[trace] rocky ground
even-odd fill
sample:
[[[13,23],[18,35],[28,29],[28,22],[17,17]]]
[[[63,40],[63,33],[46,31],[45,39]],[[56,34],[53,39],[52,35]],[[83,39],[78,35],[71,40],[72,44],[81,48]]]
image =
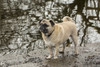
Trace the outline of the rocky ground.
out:
[[[80,47],[78,48],[79,52],[79,55],[77,56],[75,56],[73,51],[74,51],[73,45],[72,47],[66,47],[65,54],[63,55],[64,54],[59,54],[59,58],[56,60],[52,59],[50,60],[46,60],[45,58],[48,54],[48,53],[47,49],[36,49],[33,51],[31,51],[27,54],[18,54],[10,53],[2,56],[1,54],[0,57],[0,67],[100,67],[100,43],[97,43],[93,44],[87,44],[87,46],[85,47]]]

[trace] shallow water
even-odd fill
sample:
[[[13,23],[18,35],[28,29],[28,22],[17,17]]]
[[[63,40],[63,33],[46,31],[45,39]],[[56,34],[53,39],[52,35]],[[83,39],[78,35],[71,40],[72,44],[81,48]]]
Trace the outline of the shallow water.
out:
[[[57,0],[53,1],[49,0],[33,0],[35,1],[30,0],[26,1],[28,0],[17,1],[19,0],[10,0],[9,2],[5,0],[0,2],[2,3],[1,4],[2,8],[0,13],[1,17],[1,19],[0,17],[2,23],[0,23],[0,45],[4,47],[2,50],[5,49],[9,50],[24,49],[28,48],[26,49],[34,50],[35,45],[36,46],[40,48],[44,48],[44,44],[41,39],[41,35],[38,29],[38,22],[42,19],[46,18],[47,19],[53,19],[55,22],[60,23],[62,18],[67,15],[68,16],[72,17],[76,24],[78,32],[78,45],[83,46],[88,43],[95,43],[100,42],[100,9],[99,0],[65,0]],[[72,42],[72,40],[69,41]],[[5,47],[3,46],[7,46]]]

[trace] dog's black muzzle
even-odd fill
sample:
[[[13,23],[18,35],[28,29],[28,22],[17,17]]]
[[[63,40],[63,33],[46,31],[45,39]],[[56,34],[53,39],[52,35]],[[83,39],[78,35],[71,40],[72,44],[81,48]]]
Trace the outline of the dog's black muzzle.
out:
[[[45,28],[42,24],[39,29],[41,29],[39,30],[45,34],[49,32],[48,31],[46,28],[46,26]]]

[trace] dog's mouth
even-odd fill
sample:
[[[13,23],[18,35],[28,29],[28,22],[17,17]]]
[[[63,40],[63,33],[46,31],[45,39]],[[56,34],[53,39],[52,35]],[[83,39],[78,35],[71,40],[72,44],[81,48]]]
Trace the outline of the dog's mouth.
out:
[[[39,30],[45,34],[49,32],[48,31],[46,28],[42,27],[40,27]]]
[[[48,30],[46,29],[42,31],[45,35],[46,34],[48,33]]]
[[[44,33],[45,36],[50,37],[54,31],[54,30],[50,33],[49,34],[48,29],[40,29],[40,31]]]

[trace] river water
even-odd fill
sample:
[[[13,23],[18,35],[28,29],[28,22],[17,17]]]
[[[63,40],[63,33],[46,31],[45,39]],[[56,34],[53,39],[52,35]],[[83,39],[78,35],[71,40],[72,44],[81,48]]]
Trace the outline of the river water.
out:
[[[33,0],[20,0],[22,1],[14,0],[10,0],[9,2],[5,0],[2,2],[2,6],[3,6],[1,10],[2,13],[0,13],[1,15],[1,22],[3,23],[0,23],[1,28],[0,29],[0,42],[1,46],[7,46],[4,49],[8,48],[9,50],[14,49],[18,49],[22,48],[22,49],[26,48],[30,48],[32,49],[36,46],[40,48],[44,48],[44,44],[42,40],[41,35],[38,29],[39,25],[38,22],[42,19],[53,19],[56,23],[60,23],[62,18],[65,16],[70,16],[75,22],[77,27],[78,33],[78,45],[81,46],[85,46],[85,44],[90,43],[95,43],[100,42],[100,4],[99,6],[100,1],[98,0],[45,0]],[[72,42],[72,40],[69,41]]]

